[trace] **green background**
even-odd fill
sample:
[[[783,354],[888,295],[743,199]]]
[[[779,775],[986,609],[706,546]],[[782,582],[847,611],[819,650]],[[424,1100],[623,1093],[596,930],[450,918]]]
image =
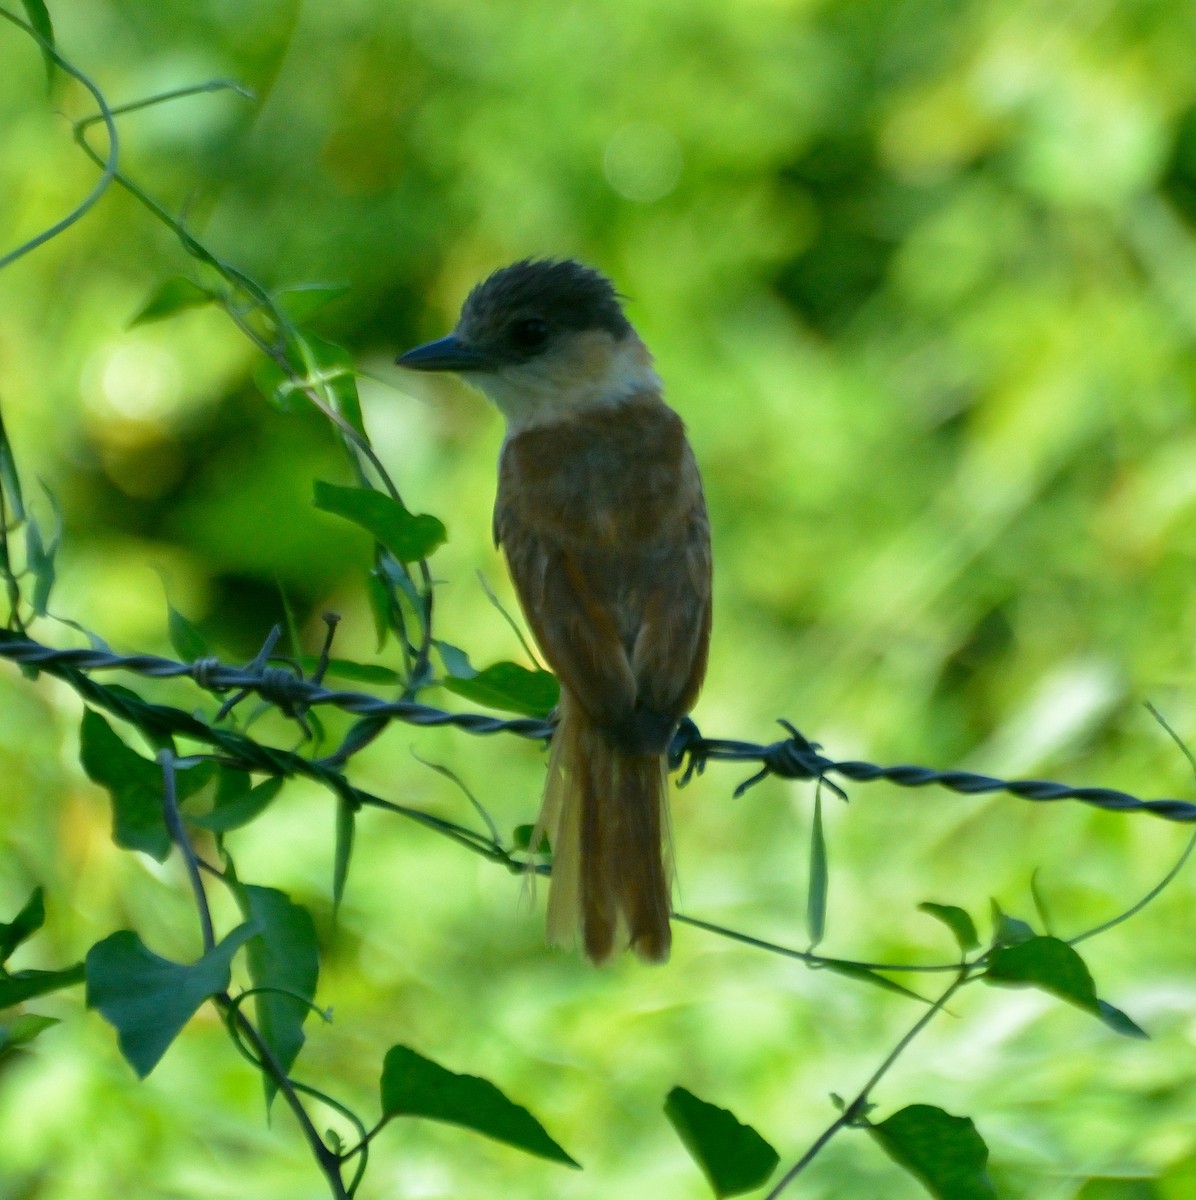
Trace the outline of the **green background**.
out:
[[[1196,8],[1185,0],[1045,4],[1014,0],[435,2],[244,0],[65,0],[52,7],[60,49],[118,103],[219,76],[252,86],[258,99],[205,95],[121,119],[123,167],[219,253],[271,287],[317,280],[352,285],[314,324],[356,356],[368,430],[412,509],[440,515],[451,540],[435,557],[438,633],[484,663],[521,655],[475,572],[514,605],[488,530],[501,419],[465,387],[393,368],[395,352],[446,331],[472,282],[522,255],[577,255],[613,276],[689,430],[706,481],[717,561],[711,674],[694,716],[707,734],[767,741],[784,715],[838,758],[917,762],[1120,787],[1142,795],[1190,795],[1188,768],[1141,706],[1151,698],[1183,734],[1196,735],[1192,685],[1196,540]],[[919,1012],[910,1002],[682,927],[665,969],[624,961],[604,971],[547,949],[517,879],[398,818],[366,813],[339,928],[331,920],[332,800],[296,782],[260,822],[230,839],[243,879],[287,890],[315,913],[324,955],[319,997],[337,1021],[311,1035],[297,1072],[371,1114],[384,1049],[402,1040],[454,1070],[484,1075],[535,1112],[587,1170],[574,1173],[444,1126],[395,1124],[379,1136],[362,1197],[574,1197],[708,1194],[661,1112],[675,1083],[738,1113],[792,1161],[833,1115],[827,1093],[853,1094]],[[258,356],[218,310],[127,328],[156,285],[191,266],[171,235],[114,188],[81,224],[0,274],[0,404],[30,496],[40,479],[61,502],[67,523],[53,608],[126,650],[166,651],[165,591],[227,658],[249,657],[290,598],[314,652],[329,608],[343,614],[338,653],[368,660],[374,643],[363,587],[369,541],[310,505],[313,479],[350,482],[332,435],[317,414],[269,409],[250,381]],[[976,1119],[1002,1196],[1074,1197],[1089,1176],[1161,1175],[1152,1193],[1111,1183],[1083,1195],[1188,1197],[1196,1185],[1196,995],[1191,880],[1182,878],[1142,915],[1085,948],[1100,991],[1153,1034],[1137,1044],[1039,993],[967,990],[879,1089],[879,1117],[916,1100]],[[64,1021],[0,1067],[0,1196],[319,1197],[322,1184],[287,1114],[264,1123],[259,1082],[204,1011],[145,1083],[136,1084],[107,1026],[71,992],[28,1006]],[[957,903],[984,920],[990,896],[1030,920],[1032,870],[1063,937],[1106,919],[1145,893],[1181,851],[1185,830],[1149,818],[875,786],[827,806],[832,875],[826,953],[893,961],[945,961],[952,950],[917,902]],[[67,689],[0,667],[0,917],[11,918],[35,882],[47,885],[50,922],[14,965],[63,966],[115,928],[135,927],[158,954],[194,958],[200,939],[181,869],[114,848],[106,799],[77,766],[78,702]],[[794,946],[803,945],[811,787],[770,781],[733,801],[737,770],[717,765],[673,800],[680,910]],[[33,43],[0,24],[0,251],[61,217],[96,180],[66,121],[91,111],[75,84],[51,96]],[[534,745],[393,727],[356,765],[362,787],[467,822],[468,802],[410,751],[454,768],[506,830],[534,818],[542,761]],[[903,1199],[922,1194],[861,1134],[839,1137],[793,1195]],[[75,645],[68,630],[44,623],[38,636]]]

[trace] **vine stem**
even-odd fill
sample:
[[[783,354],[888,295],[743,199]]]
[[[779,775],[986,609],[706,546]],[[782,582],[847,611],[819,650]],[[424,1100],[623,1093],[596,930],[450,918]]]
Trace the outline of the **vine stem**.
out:
[[[269,1076],[292,1110],[315,1158],[328,1183],[334,1200],[349,1200],[340,1169],[340,1158],[323,1140],[306,1110],[293,1083],[259,1032],[225,990],[211,998],[231,1028],[235,1024],[234,1043],[239,1033],[251,1045],[257,1058],[256,1066]],[[184,861],[200,918],[205,954],[214,949],[216,944],[212,915],[203,884],[199,859],[190,841],[177,803],[176,756],[170,748],[164,748],[156,755],[163,774],[163,811],[168,830]]]
[[[776,1200],[789,1185],[817,1156],[829,1141],[842,1129],[860,1122],[872,1091],[900,1056],[939,1012],[943,1009],[954,994],[967,983],[981,960],[974,963],[966,962],[959,966],[957,976],[932,1005],[926,1010],[897,1043],[850,1103],[846,1105],[843,1111],[817,1138],[767,1195],[763,1200]]]

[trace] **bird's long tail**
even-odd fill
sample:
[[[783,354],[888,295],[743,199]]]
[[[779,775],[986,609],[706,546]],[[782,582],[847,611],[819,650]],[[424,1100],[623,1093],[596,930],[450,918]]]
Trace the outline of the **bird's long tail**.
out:
[[[553,857],[547,921],[549,944],[571,945],[580,927],[585,954],[598,965],[628,945],[645,961],[665,962],[670,950],[670,873],[666,864],[668,821],[665,764],[662,754],[629,754],[616,748],[563,688],[558,725],[554,734],[542,809],[532,845],[547,834]]]

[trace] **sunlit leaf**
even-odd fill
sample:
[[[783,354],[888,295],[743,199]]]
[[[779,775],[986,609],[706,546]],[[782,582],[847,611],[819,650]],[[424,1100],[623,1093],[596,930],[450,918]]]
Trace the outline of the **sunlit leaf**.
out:
[[[109,792],[113,808],[113,838],[117,845],[146,853],[163,862],[170,854],[171,840],[163,815],[163,783],[161,770],[157,764],[142,757],[124,743],[100,714],[89,709],[83,714],[80,759],[87,776]]]
[[[10,1051],[29,1044],[47,1029],[61,1023],[55,1018],[30,1013],[19,1015],[6,1024],[0,1024],[0,1057]]]
[[[172,647],[183,662],[193,662],[210,654],[207,642],[196,626],[172,605],[168,603],[168,632]]]
[[[258,929],[248,922],[240,926],[194,964],[180,964],[151,953],[134,931],[119,931],[93,946],[86,957],[87,1006],[97,1010],[117,1029],[120,1051],[140,1077],[147,1076],[204,1000],[228,988],[232,957]]]
[[[559,703],[559,685],[552,673],[541,670],[529,670],[515,663],[501,662],[488,667],[465,678],[448,677],[443,680],[444,686],[455,694],[485,706],[533,717],[546,717]]]
[[[816,947],[822,940],[825,932],[826,910],[829,876],[826,847],[823,825],[821,790],[816,788],[810,848],[809,879],[807,893],[806,921],[810,947]]]
[[[669,1092],[664,1108],[665,1114],[693,1159],[703,1171],[715,1194],[719,1198],[739,1195],[762,1186],[773,1173],[779,1161],[779,1154],[754,1128],[741,1122],[728,1110],[703,1101],[678,1085]]]
[[[975,925],[967,912],[958,906],[940,904],[932,902],[923,902],[917,907],[922,911],[942,922],[952,933],[964,953],[979,947],[979,940]]]
[[[289,343],[288,358],[298,366],[301,385],[315,388],[329,405],[364,439],[366,438],[356,381],[355,363],[347,350],[308,331],[292,334]]]
[[[351,285],[344,283],[307,283],[280,289],[275,293],[273,299],[280,309],[292,320],[298,323],[302,323],[328,304],[349,292]]]
[[[462,1126],[532,1154],[574,1167],[580,1166],[545,1130],[542,1124],[525,1108],[513,1102],[489,1081],[476,1076],[452,1072],[404,1045],[395,1045],[386,1053],[380,1085],[382,1109],[387,1118],[408,1116],[428,1118]]]
[[[995,1200],[996,1194],[987,1174],[988,1147],[969,1118],[955,1117],[936,1107],[917,1104],[906,1107],[884,1121],[867,1126],[870,1132],[893,1159],[922,1182],[932,1195],[940,1200]]]
[[[188,309],[204,305],[219,299],[218,294],[183,276],[176,276],[163,281],[128,324],[131,327],[166,318]]]
[[[385,546],[402,562],[413,562],[427,557],[446,540],[445,526],[434,516],[412,514],[390,496],[368,488],[346,487],[318,481],[314,484],[314,503],[317,508],[346,518],[366,530]]]

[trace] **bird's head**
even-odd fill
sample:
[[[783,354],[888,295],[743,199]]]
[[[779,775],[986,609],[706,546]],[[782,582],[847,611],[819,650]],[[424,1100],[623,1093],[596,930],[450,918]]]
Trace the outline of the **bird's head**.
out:
[[[614,285],[601,273],[572,260],[523,260],[495,272],[469,292],[453,334],[406,352],[395,361],[414,370],[455,372],[485,393],[503,413],[512,432],[557,421],[588,407],[616,404],[642,391],[660,391],[650,355],[623,314]]]

